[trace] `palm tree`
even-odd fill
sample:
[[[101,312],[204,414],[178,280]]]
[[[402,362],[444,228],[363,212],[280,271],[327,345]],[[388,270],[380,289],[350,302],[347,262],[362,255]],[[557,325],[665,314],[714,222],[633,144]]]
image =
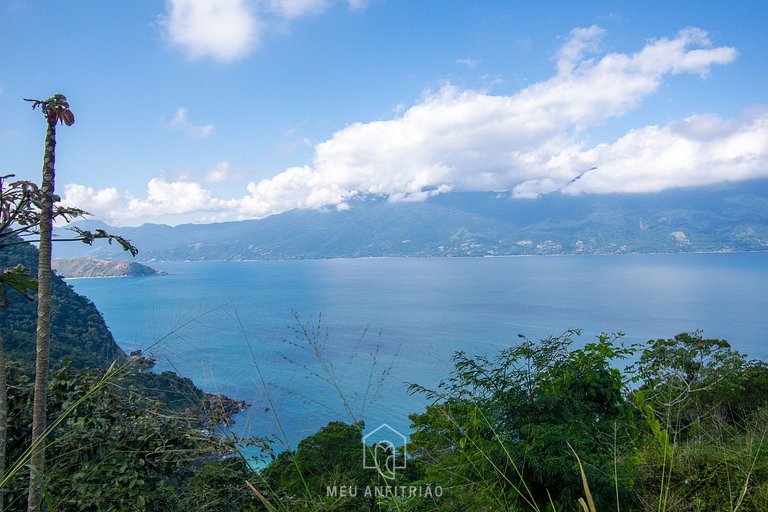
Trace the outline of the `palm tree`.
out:
[[[47,122],[47,130],[45,139],[44,158],[42,171],[39,233],[38,296],[38,316],[36,336],[36,353],[32,435],[32,447],[30,480],[28,500],[28,512],[36,512],[40,507],[42,499],[42,489],[38,478],[42,473],[45,461],[45,452],[42,443],[35,444],[42,436],[46,428],[46,416],[49,358],[51,303],[51,271],[52,225],[55,179],[55,162],[56,126],[60,121],[70,127],[75,121],[65,95],[56,94],[47,100],[27,100],[33,102],[33,108],[40,107]]]
[[[35,183],[24,180],[9,180],[14,174],[0,176],[0,250],[13,245],[39,241],[43,195],[41,190]],[[31,293],[37,291],[37,281],[28,269],[20,265],[0,270],[0,308],[4,308],[11,302],[7,292],[12,289],[29,301],[35,301]],[[7,433],[7,385],[6,358],[3,335],[0,331],[0,481],[5,481]],[[138,251],[126,238],[111,234],[102,229],[98,229],[93,232],[74,227],[70,227],[78,236],[67,238],[57,238],[52,241],[78,241],[91,244],[98,239],[106,239],[109,244],[116,242],[135,257]],[[76,207],[54,205],[52,219],[63,219],[68,222],[73,219],[85,217],[89,213]],[[0,510],[4,510],[4,486],[0,483]]]

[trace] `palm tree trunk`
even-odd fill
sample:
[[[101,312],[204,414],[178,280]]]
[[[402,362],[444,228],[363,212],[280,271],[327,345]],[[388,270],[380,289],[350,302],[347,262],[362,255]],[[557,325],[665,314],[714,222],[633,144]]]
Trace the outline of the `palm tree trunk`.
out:
[[[46,136],[41,188],[40,231],[38,274],[38,316],[36,338],[36,354],[32,436],[32,443],[38,440],[46,430],[46,416],[49,358],[51,303],[51,261],[52,239],[52,218],[55,172],[56,118],[52,123],[49,118]],[[44,443],[41,443],[32,453],[30,462],[33,469],[30,474],[30,480],[28,500],[28,512],[38,512],[42,499],[42,489],[37,476],[43,474],[45,459]]]

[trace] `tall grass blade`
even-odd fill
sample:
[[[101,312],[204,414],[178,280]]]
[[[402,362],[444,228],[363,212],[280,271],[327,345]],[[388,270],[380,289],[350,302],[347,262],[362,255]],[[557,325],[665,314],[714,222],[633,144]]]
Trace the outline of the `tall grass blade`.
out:
[[[766,430],[764,430],[759,443],[756,454],[752,461],[750,469],[746,477],[743,490],[737,503],[732,512],[738,512],[743,503],[748,491],[750,479],[754,470],[757,461],[764,441],[765,440]]]
[[[586,475],[581,461],[578,455],[569,442],[568,445],[575,457],[577,461],[579,468],[583,487],[586,499],[586,503],[584,502],[584,498],[580,498],[579,502],[582,506],[586,512],[597,512],[597,510],[593,500]]]
[[[277,510],[252,484],[246,480],[245,483],[248,488],[254,493],[259,500],[269,512],[277,512]]]

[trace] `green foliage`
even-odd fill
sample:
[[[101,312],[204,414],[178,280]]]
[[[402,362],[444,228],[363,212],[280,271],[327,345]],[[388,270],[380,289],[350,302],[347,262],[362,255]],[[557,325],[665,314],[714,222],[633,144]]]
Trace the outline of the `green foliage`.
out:
[[[246,462],[236,454],[236,441],[213,433],[212,427],[208,428],[199,419],[208,416],[208,411],[173,410],[162,402],[149,398],[140,386],[142,374],[148,370],[146,365],[122,372],[102,386],[103,376],[98,370],[81,371],[66,364],[56,372],[50,383],[48,416],[51,422],[66,412],[64,419],[47,440],[49,460],[42,476],[47,498],[58,511],[134,510],[161,511],[213,510],[261,510],[257,499],[246,489],[245,480],[253,475]],[[10,403],[10,460],[16,460],[27,446],[29,431],[29,407],[33,387],[24,369],[11,365],[10,380],[14,398]],[[5,489],[13,508],[21,508],[25,501],[26,475],[19,475]],[[87,394],[89,398],[70,412],[70,407]]]
[[[673,445],[673,456],[664,460],[654,443],[644,444],[641,455],[641,461],[636,470],[638,492],[647,509],[678,510],[713,510],[733,511],[740,502],[739,511],[764,511],[768,505],[768,458],[765,451],[768,446],[768,413],[764,410],[756,413],[750,422],[731,425],[721,421],[708,422],[699,426],[700,435],[692,436]],[[663,480],[660,467],[669,467]]]
[[[630,406],[625,398],[623,375],[611,365],[613,360],[629,355],[632,351],[621,346],[618,336],[603,335],[581,349],[571,349],[572,338],[578,331],[570,331],[561,336],[535,342],[527,339],[518,345],[502,350],[493,358],[458,353],[454,358],[455,369],[451,378],[441,383],[439,391],[430,391],[418,386],[411,387],[441,401],[422,414],[412,416],[414,432],[411,441],[415,459],[438,462],[426,465],[426,475],[437,482],[441,480],[453,491],[452,498],[460,502],[471,496],[481,495],[495,500],[497,506],[531,506],[535,503],[548,503],[551,496],[559,505],[575,504],[582,491],[577,464],[569,445],[582,457],[596,501],[600,504],[614,502],[617,484],[625,503],[631,501],[629,492],[632,457],[624,457],[619,463],[620,482],[613,482],[616,449],[623,454],[631,453],[637,431]]]
[[[256,497],[246,489],[244,482],[254,478],[253,472],[240,458],[230,457],[210,462],[196,470],[192,478],[188,480],[188,487],[181,501],[183,511],[210,512],[263,510]]]
[[[682,434],[706,420],[716,418],[732,423],[747,419],[749,415],[768,403],[768,365],[763,361],[749,360],[742,354],[733,350],[725,340],[703,338],[699,332],[679,334],[670,339],[651,340],[637,363],[633,368],[641,385],[638,397],[652,406],[657,416],[668,423],[674,423]]]
[[[66,97],[62,94],[57,93],[46,100],[24,99],[26,101],[32,103],[33,110],[39,107],[50,125],[55,125],[59,123],[69,126],[73,125],[75,121],[74,115],[71,111]]]
[[[373,501],[362,496],[362,490],[367,486],[376,484],[376,472],[362,467],[362,437],[363,423],[347,424],[340,422],[330,422],[315,434],[300,441],[296,449],[284,451],[262,471],[263,482],[267,490],[265,494],[273,504],[279,503],[291,510],[303,508],[312,509],[311,504],[323,503],[323,508],[330,508],[334,510],[371,510]],[[355,487],[361,490],[357,497],[329,497],[326,488],[335,486]]]
[[[765,510],[768,505],[768,463],[764,443],[767,434],[768,366],[762,361],[750,360],[730,347],[726,340],[706,339],[697,332],[679,334],[672,339],[651,340],[633,369],[640,385],[632,397],[649,431],[637,472],[639,494],[647,506],[669,510],[730,510]]]
[[[37,281],[27,268],[20,264],[13,267],[7,268],[0,272],[0,307],[7,307],[10,302],[7,296],[6,287],[13,289],[30,302],[34,300],[29,293],[37,290]]]
[[[7,360],[7,409],[8,413],[7,432],[6,460],[12,463],[20,458],[28,446],[31,435],[33,392],[33,384],[31,380],[31,370],[27,365],[11,360]],[[10,481],[10,485],[4,488],[6,505],[12,510],[15,503],[26,502],[28,486],[28,474],[24,471],[24,477]]]
[[[77,294],[61,279],[54,275],[52,279],[53,294],[52,307],[52,331],[51,360],[55,362],[69,357],[72,365],[78,368],[95,367],[105,368],[113,361],[124,356],[105,324],[102,316],[90,300]],[[23,361],[31,367],[35,357],[36,305],[23,300],[12,300],[6,308],[0,308],[0,328],[4,333],[6,353],[11,358]],[[4,247],[0,252],[0,269],[10,268],[20,264],[28,268],[37,268],[37,250],[28,243]]]
[[[455,354],[453,375],[433,391],[415,385],[410,388],[436,401],[422,413],[412,415],[411,464],[421,471],[420,482],[440,483],[448,490],[439,505],[423,503],[407,510],[556,510],[592,509],[592,500],[598,510],[764,510],[768,508],[768,415],[768,372],[765,362],[747,359],[722,340],[705,339],[698,333],[682,333],[671,339],[653,340],[635,357],[638,347],[623,347],[618,336],[603,336],[579,349],[571,349],[571,336],[577,333],[571,330],[563,336],[535,342],[527,340],[492,357]],[[615,367],[616,360],[637,357],[630,380]]]
[[[120,245],[123,250],[128,252],[135,257],[138,253],[138,249],[130,243],[130,241],[123,237],[118,235],[112,235],[102,229],[97,229],[93,232],[73,226],[69,229],[78,235],[78,240],[89,245],[93,245],[94,241],[99,240],[107,240],[108,244],[112,245],[113,241]]]
[[[439,504],[439,510],[508,510],[510,503],[528,496],[515,470],[514,462],[505,450],[506,446],[488,422],[481,408],[475,403],[465,400],[450,400],[429,406],[424,413],[411,415],[413,432],[409,449],[412,459],[408,465],[420,475],[417,484],[441,485],[446,491]],[[407,510],[433,510],[429,500],[423,499],[410,504]]]

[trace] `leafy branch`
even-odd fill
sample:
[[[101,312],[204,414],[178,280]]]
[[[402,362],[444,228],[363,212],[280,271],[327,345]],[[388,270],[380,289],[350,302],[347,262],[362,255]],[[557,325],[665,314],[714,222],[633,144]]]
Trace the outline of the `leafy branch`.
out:
[[[47,100],[40,100],[24,98],[24,101],[31,102],[33,110],[39,107],[48,120],[49,124],[54,125],[58,122],[71,126],[75,123],[75,119],[74,115],[70,109],[67,99],[63,94],[55,94]]]
[[[40,241],[28,238],[38,236],[41,219],[42,192],[36,183],[25,180],[11,180],[13,174],[0,175],[0,249],[10,246]],[[29,292],[37,292],[37,283],[30,270],[20,265],[0,271],[0,308],[8,305],[7,288],[13,289],[30,301],[34,300]],[[134,257],[138,254],[138,249],[122,236],[111,234],[102,229],[92,231],[70,226],[69,230],[75,232],[77,236],[70,238],[58,238],[54,241],[79,241],[91,245],[97,240],[104,239],[111,245],[114,241]],[[58,205],[54,205],[52,218],[61,219],[67,222],[77,218],[83,218],[90,213],[79,208]],[[54,203],[61,200],[59,196],[54,195]],[[44,103],[37,101],[33,108]],[[66,118],[61,121],[67,123]]]

